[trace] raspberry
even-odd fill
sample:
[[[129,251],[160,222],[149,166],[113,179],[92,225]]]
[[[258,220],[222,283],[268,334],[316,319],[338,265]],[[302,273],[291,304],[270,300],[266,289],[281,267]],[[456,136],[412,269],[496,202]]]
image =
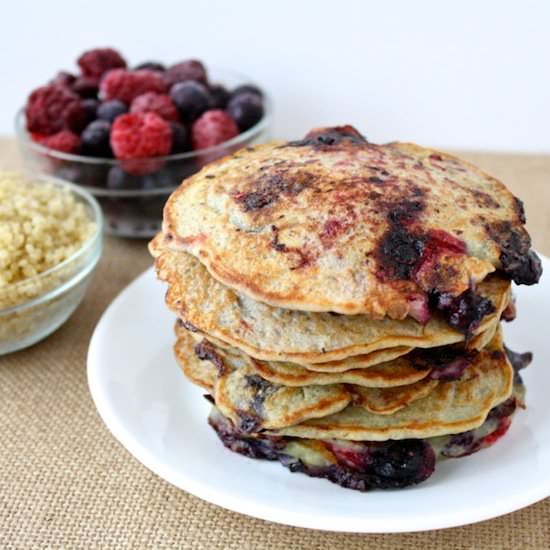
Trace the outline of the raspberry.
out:
[[[100,95],[103,100],[114,99],[118,99],[128,104],[136,97],[147,92],[165,93],[167,89],[166,85],[160,73],[148,70],[144,70],[128,71],[124,69],[115,69],[108,72],[101,81],[100,86]]]
[[[51,135],[43,135],[35,133],[32,134],[32,139],[35,141],[48,148],[68,153],[79,153],[81,142],[79,136],[68,130],[63,130]]]
[[[199,82],[203,84],[207,84],[207,76],[205,67],[199,60],[188,60],[175,64],[168,68],[164,76],[168,88],[177,83],[191,80]]]
[[[110,48],[105,48],[103,49],[95,49],[84,52],[78,59],[77,62],[81,69],[84,76],[90,77],[96,80],[100,79],[103,74],[112,69],[122,68],[126,68],[126,62],[118,52]]]
[[[178,111],[169,95],[165,94],[159,94],[152,92],[148,92],[135,98],[132,102],[130,108],[130,112],[134,113],[145,112],[152,112],[157,114],[162,118],[168,121],[179,121],[179,116]]]
[[[170,125],[155,113],[131,113],[117,117],[112,126],[111,135],[111,147],[116,157],[120,159],[131,159],[144,158],[165,155],[170,152],[172,139]]]
[[[77,93],[80,97],[85,98],[97,98],[98,90],[98,80],[89,77],[79,76],[73,83],[71,87],[73,91]]]
[[[28,99],[25,111],[27,129],[31,132],[46,135],[54,134],[66,128],[78,131],[86,121],[86,112],[77,95],[63,86],[51,84],[39,88],[32,92]]]
[[[193,149],[201,149],[211,147],[224,142],[238,135],[238,127],[230,116],[222,110],[211,110],[204,113],[200,118],[196,120],[192,127],[192,141]]]

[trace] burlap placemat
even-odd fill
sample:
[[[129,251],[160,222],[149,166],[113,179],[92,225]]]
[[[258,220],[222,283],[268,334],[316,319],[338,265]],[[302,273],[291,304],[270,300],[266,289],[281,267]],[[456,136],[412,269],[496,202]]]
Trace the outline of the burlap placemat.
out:
[[[472,526],[424,533],[392,535],[335,534],[287,527],[238,515],[202,501],[164,482],[136,461],[111,435],[98,417],[87,388],[85,357],[93,328],[106,307],[117,293],[150,263],[144,242],[107,239],[103,257],[84,301],[69,322],[47,340],[27,350],[0,358],[0,548],[141,548],[313,550],[335,548],[346,550],[369,548],[380,550],[391,548],[411,549],[422,548],[469,549],[550,548],[550,499],[509,515]],[[550,171],[550,158],[474,155],[477,161],[510,184],[526,200],[531,227],[537,246],[548,254],[550,186],[545,177]],[[14,167],[13,144],[4,140],[0,145],[1,167]],[[376,498],[375,492],[364,498]]]

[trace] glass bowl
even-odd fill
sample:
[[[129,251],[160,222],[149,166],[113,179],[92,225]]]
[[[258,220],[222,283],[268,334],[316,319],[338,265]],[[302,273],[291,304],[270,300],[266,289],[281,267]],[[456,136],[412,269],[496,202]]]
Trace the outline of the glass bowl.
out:
[[[0,309],[0,355],[23,349],[43,339],[59,328],[71,315],[84,297],[91,275],[101,255],[103,230],[103,216],[98,203],[90,193],[73,184],[47,177],[37,177],[32,181],[47,182],[71,191],[76,200],[84,204],[85,209],[96,226],[94,233],[75,253],[59,264],[37,275],[0,289],[0,299],[15,292],[19,295],[29,296],[27,300],[12,306]]]
[[[111,235],[127,237],[149,238],[161,229],[162,209],[168,197],[183,180],[196,172],[207,163],[247,146],[267,140],[271,119],[271,100],[265,93],[263,97],[264,116],[256,125],[232,139],[211,148],[160,157],[122,161],[110,158],[101,158],[63,153],[43,146],[31,139],[26,129],[24,110],[20,110],[16,117],[16,129],[19,143],[23,156],[25,170],[30,174],[49,175],[77,184],[91,192],[101,205],[105,218],[105,231]],[[225,71],[211,71],[211,82],[221,83],[229,89],[245,84],[254,84],[251,80]]]

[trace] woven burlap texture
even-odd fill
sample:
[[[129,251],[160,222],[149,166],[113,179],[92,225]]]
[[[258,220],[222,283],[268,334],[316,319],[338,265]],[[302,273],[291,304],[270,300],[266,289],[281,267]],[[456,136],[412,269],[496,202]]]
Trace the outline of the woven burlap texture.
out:
[[[69,322],[47,340],[27,350],[0,358],[0,548],[140,548],[313,550],[335,548],[344,550],[365,549],[474,549],[550,548],[550,499],[512,514],[471,526],[423,533],[388,535],[337,534],[287,527],[238,515],[202,501],[164,482],[135,460],[111,435],[98,416],[87,389],[85,360],[89,340],[96,322],[115,295],[139,273],[150,265],[144,242],[107,239],[105,251],[86,298]],[[544,211],[550,201],[550,185],[545,189],[541,183],[550,169],[550,160],[539,157],[505,157],[484,155],[475,158],[507,181],[511,181],[526,200],[538,246],[544,251],[544,238],[550,236]],[[13,163],[11,143],[2,142],[5,166]],[[376,498],[375,492],[364,498]]]

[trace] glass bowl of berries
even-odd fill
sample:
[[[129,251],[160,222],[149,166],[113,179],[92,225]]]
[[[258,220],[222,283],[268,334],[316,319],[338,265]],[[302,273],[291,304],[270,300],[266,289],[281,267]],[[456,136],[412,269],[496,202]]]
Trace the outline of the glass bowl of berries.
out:
[[[186,60],[167,67],[158,62],[146,62],[129,69],[124,58],[112,48],[88,50],[78,58],[79,75],[62,71],[47,84],[33,91],[16,118],[16,129],[26,169],[31,174],[49,175],[83,186],[94,195],[103,208],[106,232],[116,236],[148,238],[160,230],[163,205],[170,194],[182,181],[208,163],[242,148],[268,139],[272,104],[266,94],[248,79],[231,72],[206,68],[199,60]]]

